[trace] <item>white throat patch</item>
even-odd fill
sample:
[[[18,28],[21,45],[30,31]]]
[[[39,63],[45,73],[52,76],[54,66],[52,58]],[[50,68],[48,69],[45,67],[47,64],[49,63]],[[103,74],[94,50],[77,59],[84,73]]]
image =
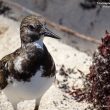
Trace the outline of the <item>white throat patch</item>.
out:
[[[38,48],[43,49],[43,39],[40,39],[35,42],[34,41],[34,45]]]

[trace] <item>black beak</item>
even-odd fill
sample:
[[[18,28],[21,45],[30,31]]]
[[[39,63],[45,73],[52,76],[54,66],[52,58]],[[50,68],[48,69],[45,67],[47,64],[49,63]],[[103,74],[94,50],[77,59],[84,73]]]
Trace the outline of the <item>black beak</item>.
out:
[[[44,29],[43,27],[42,34],[42,35],[53,38],[58,39],[60,39],[60,37],[55,34],[49,30],[49,29],[45,27]]]

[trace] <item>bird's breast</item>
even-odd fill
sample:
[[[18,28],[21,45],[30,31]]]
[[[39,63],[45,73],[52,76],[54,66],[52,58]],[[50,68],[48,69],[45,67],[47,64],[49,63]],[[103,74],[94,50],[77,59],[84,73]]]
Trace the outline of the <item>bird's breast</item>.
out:
[[[40,99],[40,98],[46,91],[51,85],[54,79],[54,77],[41,77],[42,73],[41,69],[40,71],[36,71],[38,72],[34,75],[36,76],[33,76],[29,82],[18,81],[14,79],[13,82],[14,83],[9,83],[5,89],[3,90],[8,97],[11,102],[15,104],[16,104],[21,101],[25,100]]]

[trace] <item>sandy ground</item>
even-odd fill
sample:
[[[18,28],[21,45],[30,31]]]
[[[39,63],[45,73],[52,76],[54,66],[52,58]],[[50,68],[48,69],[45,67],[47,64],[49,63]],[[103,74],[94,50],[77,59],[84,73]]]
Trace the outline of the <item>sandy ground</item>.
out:
[[[81,78],[80,80],[80,72],[77,70],[80,70],[86,74],[89,73],[89,67],[91,63],[91,57],[90,57],[86,54],[77,50],[74,48],[65,44],[60,41],[53,39],[49,38],[45,38],[45,40],[44,41],[47,47],[54,59],[55,60],[58,72],[56,76],[56,80],[57,79],[50,88],[44,95],[41,100],[39,108],[39,110],[83,110],[90,105],[86,102],[78,102],[70,95],[66,93],[64,87],[62,90],[62,85],[66,85],[67,84],[70,89],[71,89],[73,85],[77,88],[83,88],[83,82]],[[11,52],[12,52],[20,46],[19,31],[19,22],[16,22],[6,18],[2,16],[0,16],[0,25],[0,58],[1,58]],[[5,96],[5,94],[1,92],[0,95],[0,110],[13,110],[13,108],[11,104],[7,99],[8,96]],[[28,101],[20,102],[18,105],[18,110],[34,110],[35,102],[35,100],[30,100],[32,101]],[[69,68],[75,70],[70,74],[67,76],[69,77],[65,77],[60,74],[59,75],[59,70],[61,67],[61,65],[64,65],[66,70],[67,69]],[[56,83],[57,80],[60,83]],[[65,81],[64,81],[66,78],[66,84]]]

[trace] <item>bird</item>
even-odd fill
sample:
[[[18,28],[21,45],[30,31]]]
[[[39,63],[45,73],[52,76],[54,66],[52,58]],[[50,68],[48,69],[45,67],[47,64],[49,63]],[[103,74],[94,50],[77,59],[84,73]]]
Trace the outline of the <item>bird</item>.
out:
[[[20,26],[20,33],[21,45],[18,49],[11,53],[3,57],[0,61],[0,90],[2,90],[6,95],[16,110],[17,105],[20,101],[36,99],[36,105],[35,109],[38,108],[40,100],[42,96],[46,91],[52,84],[52,83],[55,79],[56,69],[55,63],[51,55],[43,42],[44,37],[49,37],[57,39],[60,39],[60,37],[47,28],[47,24],[45,19],[43,16],[29,15],[22,19]]]

